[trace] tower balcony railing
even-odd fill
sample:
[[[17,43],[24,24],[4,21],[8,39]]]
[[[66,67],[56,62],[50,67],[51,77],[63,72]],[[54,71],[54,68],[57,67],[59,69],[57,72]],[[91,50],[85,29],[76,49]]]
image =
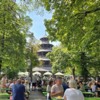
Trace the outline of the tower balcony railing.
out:
[[[50,59],[46,57],[41,57],[37,60],[42,61],[50,61]]]
[[[49,52],[53,50],[50,48],[46,49],[41,49],[37,51],[39,52]]]

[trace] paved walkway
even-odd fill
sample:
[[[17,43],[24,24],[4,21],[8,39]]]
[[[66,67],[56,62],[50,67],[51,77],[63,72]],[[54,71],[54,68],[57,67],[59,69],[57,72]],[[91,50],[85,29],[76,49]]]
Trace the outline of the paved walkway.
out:
[[[46,97],[42,95],[42,93],[40,91],[36,90],[37,91],[32,91],[30,95],[29,100],[46,100]]]

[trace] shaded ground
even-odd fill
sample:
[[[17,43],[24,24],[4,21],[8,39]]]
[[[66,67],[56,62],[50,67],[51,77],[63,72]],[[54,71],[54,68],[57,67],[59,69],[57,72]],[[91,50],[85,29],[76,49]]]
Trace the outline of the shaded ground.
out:
[[[46,100],[46,97],[44,96],[43,95],[40,91],[36,90],[37,91],[32,91],[30,95],[29,100]]]

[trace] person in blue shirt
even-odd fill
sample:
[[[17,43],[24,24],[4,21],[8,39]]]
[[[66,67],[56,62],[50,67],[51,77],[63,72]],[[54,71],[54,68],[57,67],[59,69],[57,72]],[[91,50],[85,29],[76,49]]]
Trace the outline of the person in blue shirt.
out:
[[[63,80],[62,85],[65,93],[65,90],[69,88],[69,87],[66,82],[66,80]]]
[[[12,100],[25,100],[25,86],[21,84],[21,80],[19,79],[18,79],[16,84],[12,86]]]

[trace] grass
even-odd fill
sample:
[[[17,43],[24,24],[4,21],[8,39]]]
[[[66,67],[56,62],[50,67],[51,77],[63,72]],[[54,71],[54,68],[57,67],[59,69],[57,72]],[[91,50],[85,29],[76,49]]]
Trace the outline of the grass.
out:
[[[85,98],[85,100],[100,100],[100,98],[93,97],[91,98]]]

